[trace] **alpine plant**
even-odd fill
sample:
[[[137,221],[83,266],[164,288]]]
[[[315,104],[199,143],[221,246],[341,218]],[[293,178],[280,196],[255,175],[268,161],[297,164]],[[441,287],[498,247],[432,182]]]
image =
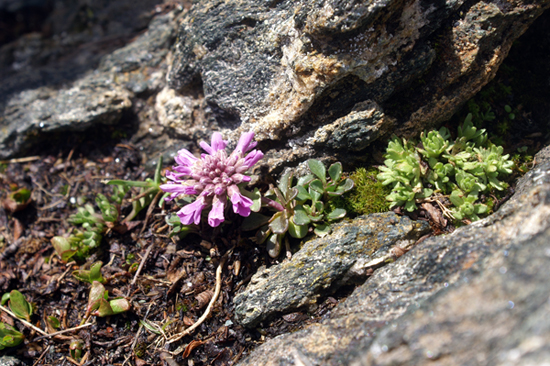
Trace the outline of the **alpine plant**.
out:
[[[231,202],[235,213],[245,217],[249,216],[253,201],[242,194],[239,184],[249,182],[251,178],[244,174],[264,156],[260,150],[252,150],[258,143],[253,141],[254,132],[247,132],[242,134],[234,151],[228,157],[225,150],[227,143],[219,132],[215,132],[212,136],[210,146],[205,142],[200,143],[201,148],[207,152],[198,158],[185,149],[178,151],[175,161],[177,165],[173,167],[173,171],[167,171],[166,176],[169,182],[159,187],[170,195],[165,200],[170,201],[180,195],[197,195],[194,202],[185,206],[176,213],[183,225],[199,224],[203,210],[211,208],[208,217],[208,224],[212,227],[218,227],[224,220],[224,211],[228,198]]]

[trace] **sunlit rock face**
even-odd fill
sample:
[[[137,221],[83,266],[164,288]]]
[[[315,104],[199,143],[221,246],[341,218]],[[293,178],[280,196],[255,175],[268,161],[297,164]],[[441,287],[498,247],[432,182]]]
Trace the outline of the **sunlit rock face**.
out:
[[[528,5],[520,1],[497,3],[453,1],[389,1],[318,0],[314,1],[208,1],[192,8],[184,18],[178,36],[172,68],[167,78],[171,87],[184,93],[190,88],[202,87],[207,104],[217,119],[220,128],[229,133],[235,129],[255,131],[259,140],[276,147],[277,153],[268,161],[270,170],[311,155],[323,158],[343,157],[350,162],[378,138],[392,132],[410,136],[445,120],[493,77],[513,42],[548,5],[549,1],[538,1]]]

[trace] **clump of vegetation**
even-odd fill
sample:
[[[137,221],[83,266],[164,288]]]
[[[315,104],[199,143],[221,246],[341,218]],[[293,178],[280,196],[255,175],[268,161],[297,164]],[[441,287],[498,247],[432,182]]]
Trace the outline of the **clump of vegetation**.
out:
[[[403,206],[405,210],[410,212],[418,209],[417,204],[430,199],[435,195],[449,199],[452,205],[450,210],[444,209],[444,214],[452,219],[461,220],[466,219],[474,221],[479,219],[479,215],[488,213],[490,207],[479,201],[480,194],[496,190],[502,191],[509,185],[500,178],[511,173],[514,164],[508,155],[503,155],[503,148],[488,141],[486,131],[477,129],[472,122],[472,117],[470,113],[465,120],[463,126],[458,128],[458,137],[453,143],[450,139],[450,131],[444,127],[439,130],[421,134],[421,146],[395,137],[389,143],[385,157],[385,165],[380,168],[381,172],[378,176],[384,185],[391,185],[393,191],[386,197],[391,203],[390,207]]]
[[[372,167],[368,169],[360,167],[348,177],[355,183],[354,189],[339,197],[333,197],[330,204],[336,207],[343,207],[350,215],[361,215],[388,211],[390,206],[389,202],[384,198],[391,193],[390,187],[384,185],[378,180],[377,176],[379,172],[377,168]]]
[[[56,236],[51,239],[51,243],[59,256],[66,262],[71,258],[77,261],[84,261],[94,251],[98,248],[104,235],[107,231],[112,230],[123,233],[128,230],[127,224],[136,217],[139,212],[152,204],[160,190],[162,159],[159,160],[154,178],[141,181],[110,180],[107,184],[113,185],[113,193],[110,198],[98,193],[95,199],[99,212],[90,204],[86,204],[82,207],[77,207],[77,213],[69,216],[69,222],[74,225],[80,225],[81,229],[75,228],[69,237]],[[129,191],[131,187],[140,187],[140,193],[132,199],[132,211],[121,221],[121,207],[123,199]]]
[[[348,178],[342,180],[342,165],[338,162],[331,165],[327,170],[321,161],[310,159],[307,164],[312,174],[298,178],[295,186],[293,174],[289,172],[283,175],[277,187],[271,187],[262,199],[265,206],[269,206],[277,211],[271,218],[260,214],[252,214],[243,224],[243,230],[250,230],[260,227],[256,237],[258,243],[266,242],[268,252],[271,257],[276,257],[280,254],[283,242],[289,251],[288,238],[284,235],[288,232],[290,236],[299,239],[305,237],[311,229],[317,236],[324,236],[330,233],[330,223],[346,216],[346,209],[331,205],[331,198],[340,196],[352,189],[354,185],[354,181]]]

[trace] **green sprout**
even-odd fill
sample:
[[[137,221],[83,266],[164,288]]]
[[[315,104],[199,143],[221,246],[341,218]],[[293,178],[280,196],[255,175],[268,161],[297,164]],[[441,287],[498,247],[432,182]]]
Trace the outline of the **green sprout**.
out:
[[[9,293],[6,293],[2,296],[1,303],[3,306],[7,301],[11,311],[19,318],[30,322],[30,319],[33,312],[33,306],[28,302],[23,294],[17,290],[13,290]]]
[[[96,316],[103,317],[118,314],[130,310],[130,304],[127,299],[120,297],[108,301],[108,292],[103,285],[97,281],[93,281],[90,291],[88,303],[85,315],[82,320],[81,325],[91,316]]]
[[[449,141],[450,133],[445,126],[439,130],[421,133],[421,146],[417,148],[414,143],[394,137],[389,143],[385,157],[385,165],[381,167],[378,177],[384,185],[391,185],[392,191],[386,198],[391,202],[390,207],[403,206],[405,210],[410,212],[418,209],[417,205],[435,194],[447,196],[454,207],[445,212],[451,219],[462,220],[478,220],[480,214],[486,214],[489,210],[488,206],[478,201],[480,194],[490,192],[494,190],[501,191],[508,187],[507,183],[501,180],[503,176],[511,174],[514,163],[508,156],[503,154],[503,148],[488,142],[485,130],[476,128],[472,122],[472,114],[468,114],[462,126],[458,126],[458,135],[454,142]]]
[[[101,273],[101,268],[103,264],[100,260],[91,266],[89,270],[79,270],[73,271],[73,276],[75,276],[78,280],[92,284],[95,281],[102,283],[106,282]]]
[[[22,343],[24,339],[24,335],[13,327],[0,321],[0,351],[8,347],[14,347]]]
[[[78,361],[81,359],[84,345],[84,343],[82,340],[78,339],[74,338],[76,339],[72,339],[69,345],[70,354],[72,358]]]
[[[110,198],[98,192],[95,201],[99,212],[90,204],[86,204],[82,207],[77,207],[77,213],[70,216],[68,221],[74,225],[80,225],[81,229],[75,228],[68,238],[57,236],[51,239],[52,246],[63,261],[67,262],[72,258],[83,262],[92,252],[98,248],[105,233],[110,230],[114,230],[120,233],[125,233],[128,229],[127,223],[134,219],[140,211],[147,207],[151,210],[151,205],[155,198],[160,193],[162,157],[158,161],[154,177],[143,182],[139,181],[112,180],[106,183],[113,186],[113,193]],[[121,203],[131,187],[140,187],[141,191],[138,195],[132,198],[132,211],[121,221]],[[159,200],[161,205],[164,200]]]

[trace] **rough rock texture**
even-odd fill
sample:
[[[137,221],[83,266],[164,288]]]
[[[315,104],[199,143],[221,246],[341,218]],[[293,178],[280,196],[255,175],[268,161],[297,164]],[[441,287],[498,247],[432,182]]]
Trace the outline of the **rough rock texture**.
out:
[[[22,362],[18,359],[14,357],[10,356],[1,356],[0,359],[0,366],[15,366],[22,365]]]
[[[185,18],[180,31],[173,66],[168,76],[172,87],[181,90],[202,83],[207,103],[219,117],[219,126],[231,130],[253,129],[261,140],[281,140],[277,145],[277,154],[269,162],[269,169],[314,155],[328,158],[335,153],[353,159],[347,153],[364,149],[379,135],[391,129],[405,135],[415,134],[446,119],[493,77],[513,42],[550,3],[545,0],[526,3],[518,0],[505,2],[423,1],[378,0],[374,1],[332,0],[300,1],[230,1],[212,0],[192,8]]]
[[[41,138],[48,136],[43,132],[57,132],[65,130],[81,131],[97,124],[114,124],[120,121],[123,112],[131,107],[134,96],[141,93],[157,91],[165,84],[164,79],[167,66],[165,62],[166,55],[175,35],[177,24],[175,17],[180,12],[177,11],[155,17],[149,26],[149,30],[129,44],[104,57],[97,70],[86,71],[79,75],[80,69],[70,70],[49,67],[30,69],[28,77],[24,77],[24,70],[7,77],[0,88],[0,109],[2,113],[0,135],[0,158],[6,158],[20,151],[24,151]],[[3,55],[9,54],[5,49]]]
[[[472,365],[500,364],[507,365],[543,364],[549,359],[548,342],[550,338],[549,273],[550,259],[550,148],[546,148],[536,156],[538,165],[519,182],[517,194],[497,212],[485,219],[459,229],[450,235],[430,238],[418,244],[395,262],[380,269],[333,311],[327,320],[297,332],[277,337],[256,349],[241,365],[296,365],[300,363],[310,365],[400,365],[427,364],[432,360],[441,365],[467,364]]]
[[[252,278],[245,291],[238,294],[234,299],[236,321],[248,327],[252,327],[278,313],[287,313],[302,307],[315,305],[319,296],[327,296],[341,284],[343,279],[359,278],[366,275],[358,268],[361,263],[366,263],[386,252],[399,241],[411,240],[413,242],[430,229],[426,222],[413,222],[407,217],[400,217],[391,212],[357,218],[351,223],[343,223],[335,225],[330,236],[309,240],[290,260],[269,268],[262,267]]]

